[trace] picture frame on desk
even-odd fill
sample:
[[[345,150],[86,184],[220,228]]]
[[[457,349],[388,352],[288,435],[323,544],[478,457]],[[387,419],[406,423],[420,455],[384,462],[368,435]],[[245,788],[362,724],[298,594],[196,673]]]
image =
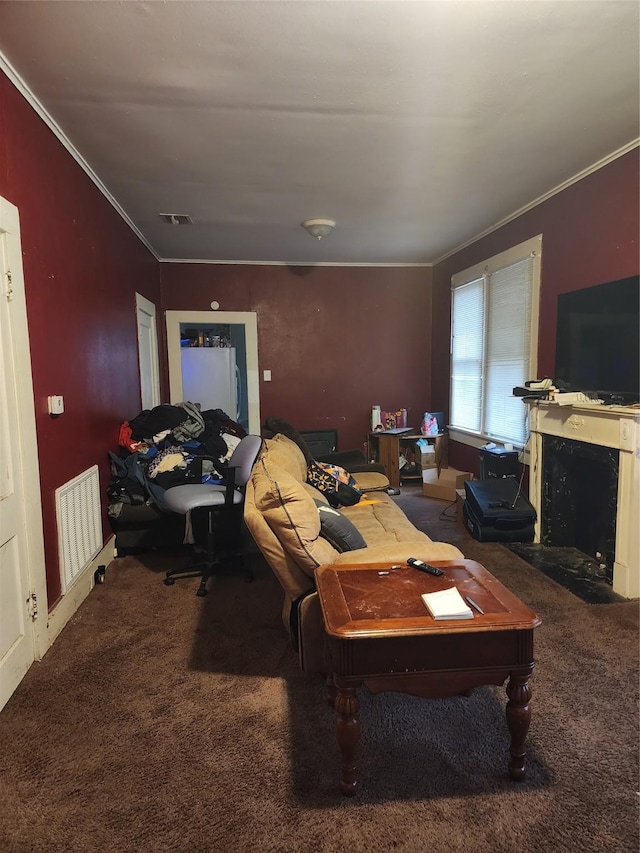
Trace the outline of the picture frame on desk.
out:
[[[381,421],[381,427],[383,431],[387,431],[399,428],[403,429],[407,427],[407,409],[402,409],[394,412],[388,411],[383,411],[380,413]]]

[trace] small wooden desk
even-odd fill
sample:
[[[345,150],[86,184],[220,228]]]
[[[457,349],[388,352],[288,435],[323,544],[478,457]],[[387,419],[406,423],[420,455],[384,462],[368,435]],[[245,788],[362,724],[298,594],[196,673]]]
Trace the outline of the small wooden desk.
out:
[[[415,445],[418,440],[425,439],[435,445],[435,461],[439,467],[447,467],[447,446],[448,438],[446,434],[434,436],[424,436],[417,430],[408,430],[407,432],[399,433],[379,431],[369,433],[368,441],[375,454],[377,461],[384,465],[390,486],[397,488],[401,485],[402,473],[399,464],[399,459],[403,448],[410,447],[415,450]],[[411,478],[421,481],[421,470],[416,476]],[[420,455],[418,451],[418,464],[420,461]]]
[[[480,564],[470,560],[433,563],[445,569],[445,576],[435,577],[406,566],[395,570],[385,563],[373,563],[368,566],[321,566],[316,572],[316,582],[324,620],[331,671],[327,680],[329,704],[336,710],[336,733],[342,760],[341,792],[352,797],[356,789],[356,752],[360,734],[358,687],[364,684],[371,692],[398,691],[426,698],[444,698],[468,693],[475,687],[488,684],[502,685],[508,678],[506,718],[511,737],[509,772],[513,779],[522,780],[525,774],[525,741],[530,723],[530,677],[533,670],[533,631],[540,623],[539,618]],[[473,620],[434,621],[421,600],[421,594],[449,587],[453,583],[484,610],[484,616],[475,612]]]

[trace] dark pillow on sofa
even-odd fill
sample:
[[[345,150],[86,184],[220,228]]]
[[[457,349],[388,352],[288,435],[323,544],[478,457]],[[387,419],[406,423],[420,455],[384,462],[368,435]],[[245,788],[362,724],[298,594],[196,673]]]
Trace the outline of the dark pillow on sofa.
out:
[[[296,428],[281,418],[270,416],[265,419],[264,426],[264,434],[267,438],[272,437],[279,433],[284,435],[292,441],[297,444],[304,455],[307,463],[311,462],[313,458],[305,441]]]
[[[320,535],[330,543],[337,550],[341,552],[355,550],[367,547],[365,540],[352,522],[337,510],[316,500],[321,526]]]
[[[307,468],[307,482],[323,494],[331,506],[337,509],[340,505],[349,506],[357,504],[362,495],[361,491],[355,487],[355,479],[347,472],[337,466],[311,461]]]

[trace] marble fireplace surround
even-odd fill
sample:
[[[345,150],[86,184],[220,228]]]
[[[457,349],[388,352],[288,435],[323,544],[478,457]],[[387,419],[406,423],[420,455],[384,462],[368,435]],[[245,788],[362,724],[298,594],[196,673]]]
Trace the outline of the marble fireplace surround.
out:
[[[540,543],[542,511],[543,436],[547,435],[615,449],[619,454],[615,549],[613,569],[613,591],[627,598],[640,598],[640,499],[639,495],[640,477],[640,409],[620,406],[605,406],[597,404],[579,404],[563,406],[546,401],[530,401],[530,500],[537,512],[538,518],[535,531],[535,541]]]

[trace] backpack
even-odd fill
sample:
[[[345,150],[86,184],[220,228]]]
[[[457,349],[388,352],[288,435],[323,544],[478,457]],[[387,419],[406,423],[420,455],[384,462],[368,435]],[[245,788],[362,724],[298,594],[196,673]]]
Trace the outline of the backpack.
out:
[[[362,494],[355,486],[355,479],[341,467],[311,460],[307,468],[307,482],[323,494],[331,506],[335,508],[341,505],[350,506],[358,503]]]

